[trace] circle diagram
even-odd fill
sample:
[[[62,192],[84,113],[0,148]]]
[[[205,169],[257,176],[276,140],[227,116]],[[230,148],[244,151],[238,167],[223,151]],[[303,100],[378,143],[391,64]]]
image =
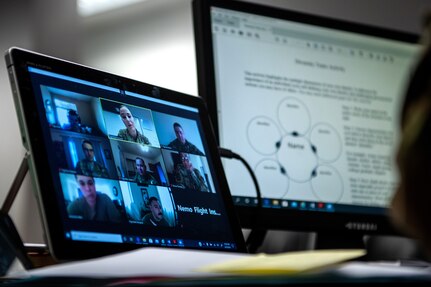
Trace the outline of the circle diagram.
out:
[[[305,135],[310,127],[310,117],[309,112],[306,106],[300,101],[294,98],[286,98],[279,103],[278,110],[278,119],[280,124],[287,134],[298,135]]]
[[[281,167],[277,161],[268,159],[264,159],[257,164],[255,170],[256,176],[258,180],[260,186],[264,186],[266,190],[270,190],[270,197],[281,198],[285,195],[288,190],[289,186],[289,180],[287,176],[281,172]]]
[[[333,167],[324,165],[317,167],[315,174],[317,175],[311,179],[311,186],[314,194],[320,201],[327,202],[337,202],[341,199],[343,192],[343,182],[341,177],[337,170]]]
[[[247,136],[249,143],[254,150],[259,153],[263,155],[270,155],[274,154],[278,150],[275,143],[280,140],[281,136],[279,129],[276,123],[272,119],[263,116],[259,116],[252,119],[249,123],[247,127]]]
[[[342,146],[340,137],[336,130],[330,125],[325,123],[319,123],[314,126],[311,131],[310,138],[311,143],[315,146],[318,158],[323,161],[328,162],[332,162],[338,159],[341,153]]]
[[[317,157],[314,151],[314,149],[306,138],[288,135],[283,138],[279,144],[279,149],[277,153],[278,162],[279,162],[288,178],[296,182],[304,182],[309,181],[317,165]]]
[[[306,105],[301,101],[292,97],[287,97],[280,101],[277,108],[278,123],[267,116],[256,116],[249,121],[246,132],[248,141],[252,149],[261,155],[269,157],[261,159],[254,168],[263,195],[268,197],[275,198],[284,198],[290,190],[299,188],[299,184],[307,184],[318,201],[326,202],[338,202],[342,197],[344,192],[343,179],[337,169],[331,165],[340,158],[342,150],[342,140],[336,128],[330,124],[323,122],[312,125],[310,113]]]

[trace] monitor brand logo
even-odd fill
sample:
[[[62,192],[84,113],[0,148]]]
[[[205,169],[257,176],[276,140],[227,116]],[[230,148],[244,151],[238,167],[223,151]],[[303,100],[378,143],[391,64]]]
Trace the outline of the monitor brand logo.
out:
[[[347,229],[352,230],[361,230],[370,231],[374,231],[378,230],[378,226],[376,223],[366,222],[348,222],[345,226]]]

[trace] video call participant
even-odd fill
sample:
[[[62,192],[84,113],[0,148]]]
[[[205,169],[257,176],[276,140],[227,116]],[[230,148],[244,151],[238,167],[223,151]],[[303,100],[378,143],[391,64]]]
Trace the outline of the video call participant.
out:
[[[148,190],[145,188],[141,188],[142,202],[141,200],[140,209],[140,218],[143,218],[149,211],[149,201]]]
[[[77,173],[77,174],[81,174],[89,176],[98,177],[109,177],[107,169],[101,164],[95,161],[94,156],[94,149],[93,145],[90,141],[86,140],[85,139],[82,143],[82,149],[85,156],[85,158],[79,161],[76,166],[75,169]]]
[[[76,111],[72,109],[69,109],[67,114],[68,122],[67,124],[63,125],[63,129],[82,133],[84,130],[82,126],[80,117]]]
[[[179,155],[181,160],[181,164],[178,164],[175,171],[175,179],[176,183],[185,187],[186,188],[200,191],[205,192],[209,192],[209,190],[204,179],[198,169],[194,168],[191,162],[190,163],[189,155],[185,153],[180,152]]]
[[[148,205],[151,212],[147,214],[143,217],[143,224],[147,225],[158,226],[162,226],[169,227],[169,225],[165,218],[163,217],[163,213],[162,208],[159,201],[156,197],[150,197],[148,201],[149,201]]]
[[[401,140],[398,147],[397,160],[398,169],[400,176],[400,183],[392,202],[391,214],[396,224],[410,236],[419,240],[429,260],[431,257],[431,210],[430,206],[431,199],[430,184],[431,170],[431,69],[431,14],[428,14],[425,20],[426,28],[426,32],[421,40],[425,40],[423,54],[416,67],[409,82],[402,109],[401,120]]]
[[[127,129],[120,129],[118,133],[118,136],[122,139],[128,141],[149,145],[150,143],[149,139],[138,131],[135,126],[134,119],[134,118],[130,111],[126,106],[122,105],[119,110],[120,116],[126,128]]]
[[[137,157],[135,160],[136,169],[136,173],[134,178],[133,180],[139,184],[142,185],[155,185],[159,184],[158,182],[152,174],[147,170],[146,165],[144,159]]]
[[[173,125],[174,133],[175,131],[176,138],[168,144],[168,148],[169,147],[177,151],[188,153],[190,153],[204,156],[203,152],[198,149],[195,145],[191,143],[186,139],[184,131],[182,127],[179,123],[175,122]]]
[[[83,196],[78,198],[71,202],[67,208],[68,214],[71,216],[79,216],[85,220],[105,221],[116,222],[121,222],[121,216],[118,210],[115,206],[110,197],[103,193],[97,192],[96,190],[94,178],[90,176],[76,174],[75,177]]]

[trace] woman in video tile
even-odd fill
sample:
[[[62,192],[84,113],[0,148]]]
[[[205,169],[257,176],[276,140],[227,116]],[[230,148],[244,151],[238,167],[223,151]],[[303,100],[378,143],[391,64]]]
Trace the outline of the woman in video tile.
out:
[[[136,142],[137,143],[149,145],[151,143],[150,142],[147,137],[142,134],[136,129],[134,121],[134,118],[130,111],[126,106],[122,105],[119,110],[120,114],[120,116],[126,128],[127,129],[123,129],[119,130],[118,135],[121,139],[128,141]]]

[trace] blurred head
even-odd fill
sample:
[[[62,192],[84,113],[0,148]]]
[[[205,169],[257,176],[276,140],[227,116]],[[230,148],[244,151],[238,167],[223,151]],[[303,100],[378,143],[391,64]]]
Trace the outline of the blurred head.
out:
[[[186,153],[179,152],[181,153],[179,153],[181,160],[181,161],[184,167],[189,170],[193,169],[193,166],[191,162],[190,163],[189,155]]]
[[[431,254],[431,208],[428,207],[431,200],[431,184],[429,180],[431,176],[431,57],[431,50],[428,42],[425,49],[410,80],[402,109],[401,124],[401,138],[397,154],[397,163],[400,176],[400,183],[392,202],[392,207],[391,214],[395,222],[399,226],[411,236],[418,238],[425,246]]]
[[[185,143],[186,139],[185,140],[185,135],[182,126],[178,123],[174,123],[173,126],[175,133],[176,137],[181,143]]]
[[[153,216],[153,217],[156,221],[160,221],[163,217],[162,207],[161,206],[158,199],[155,197],[150,197],[149,200],[149,208]]]
[[[90,206],[94,206],[96,203],[96,190],[95,185],[94,178],[90,176],[80,175],[76,175],[76,179],[79,187],[83,195],[87,202]]]
[[[76,111],[71,109],[71,110],[68,111],[68,116],[67,114],[68,120],[70,125],[74,126],[75,125],[79,125],[80,123],[80,118],[77,112]]]
[[[138,174],[143,175],[146,171],[146,167],[145,162],[142,158],[138,157],[135,160],[136,169]]]
[[[82,149],[86,159],[90,161],[93,161],[94,159],[94,150],[93,145],[90,141],[84,140],[82,144]]]
[[[120,116],[123,122],[127,129],[135,129],[134,120],[134,118],[129,109],[125,106],[121,106],[119,110]]]

